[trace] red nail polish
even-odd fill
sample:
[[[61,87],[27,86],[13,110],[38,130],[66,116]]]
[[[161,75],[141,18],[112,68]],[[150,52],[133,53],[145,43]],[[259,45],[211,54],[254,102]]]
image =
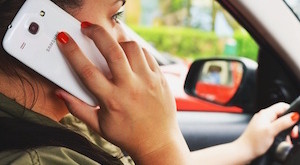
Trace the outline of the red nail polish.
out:
[[[86,28],[92,25],[90,22],[85,21],[81,23],[81,28]]]
[[[67,44],[69,40],[69,37],[63,32],[59,32],[61,33],[58,33],[57,37],[58,41],[59,41],[64,44]]]
[[[296,112],[295,111],[291,117],[292,121],[298,121],[299,119],[299,114]]]
[[[292,138],[296,139],[300,138],[299,137],[298,131],[297,133],[295,133],[291,135],[292,137]]]

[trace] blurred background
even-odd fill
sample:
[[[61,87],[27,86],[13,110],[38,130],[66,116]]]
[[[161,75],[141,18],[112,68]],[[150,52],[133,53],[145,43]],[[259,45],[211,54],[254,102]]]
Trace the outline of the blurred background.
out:
[[[157,49],[164,54],[179,57],[185,60],[191,61],[195,59],[207,57],[238,56],[246,57],[256,61],[257,59],[258,46],[248,33],[216,2],[212,0],[136,0],[127,0],[125,7],[125,11],[122,19],[135,31],[142,37]]]

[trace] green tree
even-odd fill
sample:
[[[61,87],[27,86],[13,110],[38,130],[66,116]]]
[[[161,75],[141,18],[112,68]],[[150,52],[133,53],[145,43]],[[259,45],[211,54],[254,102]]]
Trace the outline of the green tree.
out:
[[[183,8],[184,6],[185,0],[172,0],[170,6],[169,10],[170,12],[174,12],[178,10]]]
[[[212,1],[212,27],[214,32],[215,30],[215,26],[216,16],[218,12],[222,12],[224,15],[226,20],[231,27],[234,31],[242,29],[241,28],[241,27],[237,21],[224,9],[223,8],[221,5],[214,0],[210,0]]]
[[[191,13],[190,15],[191,4],[191,0],[163,0],[165,1],[160,1],[160,6],[162,14],[162,20],[171,18],[174,20],[179,20],[177,21],[173,21],[174,24],[171,25],[176,25],[180,24],[182,25],[189,26],[190,25]],[[162,21],[165,22],[169,22],[167,21]],[[183,15],[185,16],[182,16]]]

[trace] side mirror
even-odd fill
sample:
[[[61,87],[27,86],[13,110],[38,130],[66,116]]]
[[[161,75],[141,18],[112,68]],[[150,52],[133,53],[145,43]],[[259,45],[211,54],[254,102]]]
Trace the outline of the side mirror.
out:
[[[184,88],[186,93],[192,96],[212,102],[220,105],[237,106],[243,108],[244,112],[247,111],[255,111],[256,79],[255,73],[257,68],[257,63],[249,59],[244,58],[236,59],[223,59],[203,59],[195,61],[192,65],[187,76]]]

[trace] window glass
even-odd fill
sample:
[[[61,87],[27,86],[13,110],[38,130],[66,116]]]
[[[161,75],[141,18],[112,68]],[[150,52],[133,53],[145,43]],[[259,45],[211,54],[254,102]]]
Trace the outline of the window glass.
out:
[[[298,19],[299,21],[300,11],[300,0],[284,0],[289,7],[291,9]]]
[[[125,9],[124,19],[127,24],[142,37],[160,51],[162,55],[168,58],[180,58],[186,61],[192,61],[199,58],[212,57],[221,57],[238,56],[250,58],[256,61],[258,52],[258,46],[249,34],[232,18],[230,14],[223,9],[219,4],[212,0],[166,0],[162,1],[158,0],[128,0]]]

